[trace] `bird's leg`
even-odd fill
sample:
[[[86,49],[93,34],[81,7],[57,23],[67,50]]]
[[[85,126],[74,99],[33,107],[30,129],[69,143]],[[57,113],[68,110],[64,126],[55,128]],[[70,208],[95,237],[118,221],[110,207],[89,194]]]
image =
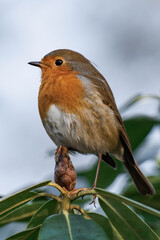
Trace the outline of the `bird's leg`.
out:
[[[96,187],[99,173],[101,161],[102,159],[102,153],[100,154],[98,154],[98,162],[96,174],[94,183],[92,187],[90,188],[93,189]],[[92,204],[93,202],[95,208],[96,206],[95,202],[96,196],[97,195],[93,195],[93,199],[91,203],[89,204]]]
[[[98,176],[100,168],[100,166],[102,158],[102,153],[98,154],[98,162],[96,174],[94,183],[92,187],[90,188],[93,189],[95,188],[97,184]]]
[[[102,158],[102,153],[100,154],[98,154],[98,162],[96,174],[94,183],[92,187],[88,189],[90,189],[91,190],[95,188],[97,184],[98,176],[100,168],[100,166]],[[70,195],[77,194],[78,196],[78,193],[82,191],[87,190],[87,188],[79,188],[81,189],[77,189],[70,192]],[[91,203],[89,204],[92,204],[93,203],[96,208],[95,202],[96,196],[97,195],[93,195],[93,199]]]

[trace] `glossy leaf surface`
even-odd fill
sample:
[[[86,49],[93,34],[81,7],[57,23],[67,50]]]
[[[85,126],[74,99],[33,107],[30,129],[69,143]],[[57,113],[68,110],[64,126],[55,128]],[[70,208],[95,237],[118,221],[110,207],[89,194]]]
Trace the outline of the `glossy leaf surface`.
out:
[[[56,215],[58,214],[49,217],[45,220],[40,230],[39,236],[39,240],[54,240],[52,239],[61,240],[90,240],[96,240],[94,239],[102,240],[106,240],[108,239],[104,231],[101,227],[101,226],[92,220],[85,219],[83,216],[80,215],[70,214],[65,213],[67,214],[62,214]]]

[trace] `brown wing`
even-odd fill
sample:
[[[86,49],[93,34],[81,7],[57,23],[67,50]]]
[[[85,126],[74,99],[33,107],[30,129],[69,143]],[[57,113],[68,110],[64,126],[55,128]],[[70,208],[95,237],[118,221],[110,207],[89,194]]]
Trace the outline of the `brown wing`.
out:
[[[112,91],[110,87],[103,76],[95,69],[96,70],[94,76],[85,76],[91,79],[94,85],[97,89],[97,90],[101,96],[103,103],[107,105],[107,106],[111,108],[117,118],[117,119],[120,124],[120,130],[119,128],[120,134],[124,140],[126,144],[131,152],[132,154],[131,146],[128,138],[127,133],[125,128],[121,117],[116,105],[114,97]]]

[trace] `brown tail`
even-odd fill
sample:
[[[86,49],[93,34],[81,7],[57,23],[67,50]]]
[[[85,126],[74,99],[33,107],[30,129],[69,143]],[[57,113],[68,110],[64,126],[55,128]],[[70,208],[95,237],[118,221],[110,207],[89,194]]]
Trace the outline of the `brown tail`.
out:
[[[138,190],[142,195],[146,195],[148,194],[153,195],[155,192],[154,188],[147,178],[145,177],[139,168],[135,160],[134,159],[130,149],[128,147],[124,139],[122,138],[121,137],[121,142],[124,148],[124,159],[123,163],[126,168],[131,176]]]
[[[129,163],[127,162],[129,161],[125,161],[125,164],[123,161],[124,166],[125,166],[132,178],[138,190],[142,195],[146,195],[149,194],[151,195],[155,193],[154,187],[152,185],[149,181],[143,174],[140,170],[136,162],[135,163],[134,165],[133,165]]]

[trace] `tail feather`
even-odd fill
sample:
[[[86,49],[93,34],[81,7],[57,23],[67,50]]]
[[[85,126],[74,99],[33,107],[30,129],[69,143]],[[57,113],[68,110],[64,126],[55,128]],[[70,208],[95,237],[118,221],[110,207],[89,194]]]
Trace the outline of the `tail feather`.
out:
[[[147,178],[146,178],[140,170],[136,162],[135,163],[134,165],[131,164],[127,161],[123,162],[124,165],[128,171],[132,178],[138,190],[142,195],[146,195],[148,194],[153,195],[155,192],[154,188]]]
[[[145,177],[139,168],[136,162],[133,157],[131,150],[127,145],[127,144],[122,136],[120,136],[120,139],[124,149],[124,160],[122,161],[124,165],[128,171],[132,178],[138,190],[142,195],[146,195],[148,194],[153,195],[155,192],[154,188],[147,178]]]

